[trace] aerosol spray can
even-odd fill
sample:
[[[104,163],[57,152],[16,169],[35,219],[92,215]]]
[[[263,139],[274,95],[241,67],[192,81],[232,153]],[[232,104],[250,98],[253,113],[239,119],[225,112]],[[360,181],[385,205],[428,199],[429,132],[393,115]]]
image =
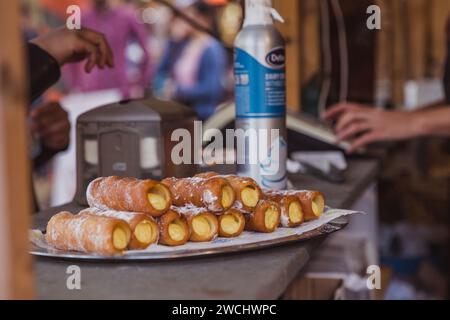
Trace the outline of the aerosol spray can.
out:
[[[285,76],[285,41],[273,24],[273,19],[282,20],[278,13],[273,9],[271,0],[246,0],[246,14],[243,27],[235,41],[234,73],[235,77],[236,117],[236,136],[239,132],[245,131],[245,152],[238,146],[237,168],[240,175],[249,176],[253,178],[265,188],[280,189],[285,189],[287,184],[286,162],[287,158],[286,127],[286,99]]]

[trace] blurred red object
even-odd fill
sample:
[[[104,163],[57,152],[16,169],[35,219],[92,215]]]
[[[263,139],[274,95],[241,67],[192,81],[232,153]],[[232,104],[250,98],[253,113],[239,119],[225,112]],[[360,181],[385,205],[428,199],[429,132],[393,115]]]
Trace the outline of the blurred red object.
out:
[[[78,5],[81,9],[82,10],[88,8],[89,8],[90,4],[89,5],[89,0],[39,0],[40,5],[58,17],[58,18],[65,19],[67,16],[66,9],[71,5]]]
[[[222,6],[227,4],[230,2],[227,0],[205,0],[206,3],[210,5],[217,6]]]

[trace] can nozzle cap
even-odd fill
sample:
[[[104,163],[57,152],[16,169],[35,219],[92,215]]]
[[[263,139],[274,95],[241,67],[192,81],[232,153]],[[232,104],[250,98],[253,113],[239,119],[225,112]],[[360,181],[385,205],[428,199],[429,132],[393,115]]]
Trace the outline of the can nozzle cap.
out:
[[[269,8],[270,12],[271,15],[273,19],[279,22],[284,23],[285,21],[283,17],[281,16],[277,10],[273,8]]]
[[[278,12],[277,10],[272,7],[272,0],[246,0],[246,15],[244,25],[270,24],[272,24],[274,20],[284,23],[285,20],[283,18]]]

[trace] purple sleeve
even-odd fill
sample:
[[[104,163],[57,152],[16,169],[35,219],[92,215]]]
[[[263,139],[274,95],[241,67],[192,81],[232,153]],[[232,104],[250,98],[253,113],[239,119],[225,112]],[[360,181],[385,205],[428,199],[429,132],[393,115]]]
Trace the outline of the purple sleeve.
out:
[[[131,33],[135,36],[144,53],[144,58],[142,62],[141,71],[142,69],[141,78],[139,84],[144,87],[148,85],[150,78],[152,74],[152,71],[149,52],[147,48],[149,36],[149,32],[145,25],[138,22],[134,15],[131,13],[129,18],[130,24],[130,29]]]

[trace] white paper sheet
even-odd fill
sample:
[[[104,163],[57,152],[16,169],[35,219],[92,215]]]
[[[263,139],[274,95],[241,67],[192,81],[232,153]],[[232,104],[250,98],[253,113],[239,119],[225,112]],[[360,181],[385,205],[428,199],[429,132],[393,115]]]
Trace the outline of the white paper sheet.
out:
[[[319,219],[305,223],[298,227],[294,228],[279,228],[274,232],[269,234],[244,231],[239,237],[233,238],[218,238],[211,242],[205,243],[194,243],[190,242],[184,245],[176,247],[172,247],[161,245],[152,245],[148,248],[144,250],[135,250],[125,252],[125,255],[141,254],[164,253],[170,252],[171,253],[184,252],[187,250],[198,250],[213,249],[237,246],[261,242],[278,239],[279,240],[290,237],[293,235],[300,235],[318,228],[337,218],[357,213],[359,212],[353,211],[327,208]],[[48,249],[53,249],[45,242],[45,238],[40,230],[32,230],[30,233],[30,241],[41,248]]]

